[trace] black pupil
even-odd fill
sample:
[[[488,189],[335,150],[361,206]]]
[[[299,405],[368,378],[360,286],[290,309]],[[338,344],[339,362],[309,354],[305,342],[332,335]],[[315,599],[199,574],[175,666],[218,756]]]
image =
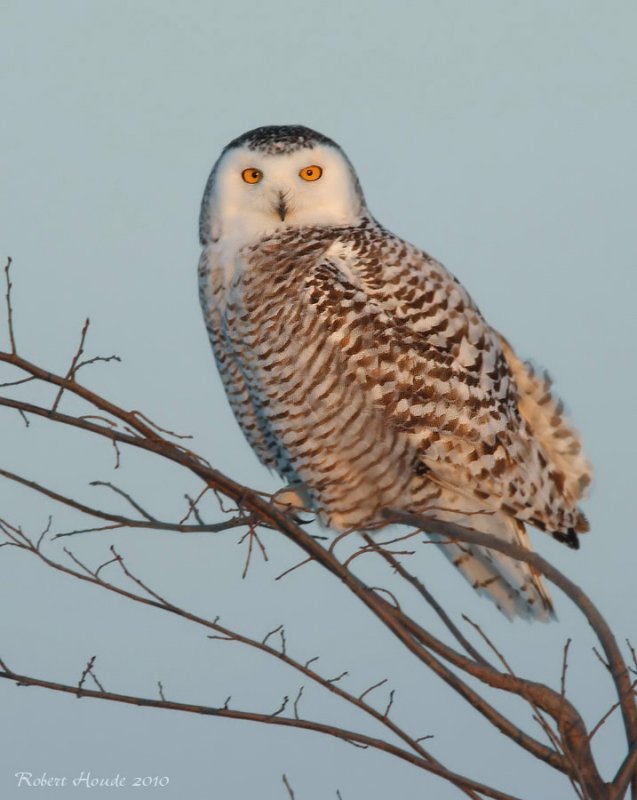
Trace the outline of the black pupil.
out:
[[[257,170],[254,170],[252,173],[251,177],[256,180],[257,179],[259,174]]]
[[[308,177],[311,177],[313,174],[313,170],[308,168],[306,172]]]

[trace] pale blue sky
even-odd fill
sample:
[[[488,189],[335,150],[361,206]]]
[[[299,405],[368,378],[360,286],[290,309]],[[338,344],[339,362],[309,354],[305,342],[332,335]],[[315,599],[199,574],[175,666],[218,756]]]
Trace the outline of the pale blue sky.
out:
[[[141,408],[169,427],[194,433],[196,449],[233,477],[262,490],[278,486],[253,457],[226,405],[200,318],[196,289],[198,203],[209,169],[227,140],[258,124],[304,123],[338,140],[358,170],[371,209],[383,224],[441,259],[465,283],[489,320],[524,354],[550,369],[583,436],[597,475],[587,510],[593,529],[577,555],[535,533],[534,545],[587,589],[613,624],[619,640],[637,639],[634,592],[637,547],[633,517],[635,365],[637,76],[635,3],[582,0],[433,0],[382,2],[220,2],[0,0],[0,258],[14,257],[16,330],[24,355],[64,371],[87,315],[93,320],[88,343],[92,354],[121,354],[122,365],[96,366],[83,380],[128,407]],[[344,800],[460,796],[436,779],[381,755],[309,734],[72,699],[1,682],[0,796],[21,797],[13,773],[169,775],[169,787],[151,790],[153,798],[287,798],[280,776],[286,772],[299,800],[333,798],[338,787]],[[303,660],[320,653],[326,674],[349,670],[348,687],[361,689],[386,676],[397,689],[395,715],[417,734],[435,733],[431,751],[452,767],[527,798],[570,796],[567,783],[517,751],[402,654],[344,590],[311,567],[275,584],[272,579],[297,558],[284,543],[270,543],[271,560],[241,582],[242,555],[235,536],[193,538],[147,533],[87,537],[73,546],[95,564],[114,541],[149,582],[176,601],[258,635],[286,621],[290,650]],[[231,693],[238,707],[272,710],[300,684],[295,676],[178,622],[68,580],[7,549],[0,551],[1,655],[16,669],[64,681],[77,681],[88,656],[96,654],[98,675],[110,690],[148,695],[162,679],[168,696],[215,705]],[[197,485],[128,452],[117,474],[110,447],[35,420],[27,432],[15,414],[0,413],[1,465],[105,505],[109,496],[85,485],[94,478],[128,483],[159,516],[173,516],[182,496]],[[558,681],[563,641],[573,636],[570,692],[592,725],[611,702],[606,676],[590,651],[592,640],[586,625],[557,597],[560,622],[549,626],[510,625],[474,595],[433,548],[423,548],[423,573],[437,595],[456,615],[465,610],[487,627],[521,672],[541,680]],[[0,515],[37,532],[52,511],[56,531],[71,524],[68,513],[0,482]],[[359,719],[307,690],[306,712],[355,726]],[[599,736],[603,765],[616,766],[622,745],[620,726],[610,723]],[[366,574],[379,583],[389,580],[381,565],[368,564]],[[60,788],[55,796],[82,796]]]

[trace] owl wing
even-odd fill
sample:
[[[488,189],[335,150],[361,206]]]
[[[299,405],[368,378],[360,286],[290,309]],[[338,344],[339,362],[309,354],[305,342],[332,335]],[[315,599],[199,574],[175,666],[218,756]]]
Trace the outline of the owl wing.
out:
[[[367,388],[369,401],[383,413],[389,425],[408,436],[432,478],[455,491],[478,499],[490,510],[500,509],[551,531],[565,531],[579,523],[579,514],[564,497],[565,479],[558,464],[551,461],[520,411],[518,390],[497,335],[483,319],[462,287],[438,264],[413,248],[370,289],[351,249],[337,242],[308,271],[300,299],[307,313],[319,315],[329,342],[337,348],[345,371]],[[410,303],[401,302],[400,291],[388,292],[392,285],[411,289]],[[409,265],[418,283],[404,281]],[[433,295],[433,310],[422,300]]]
[[[308,274],[302,299],[308,313],[318,314],[331,342],[344,361],[343,370],[365,386],[373,406],[381,409],[389,425],[408,436],[429,471],[427,477],[440,488],[433,516],[467,526],[531,549],[523,519],[554,531],[582,524],[582,517],[573,505],[586,481],[577,439],[563,422],[556,402],[546,400],[546,386],[516,360],[510,348],[485,322],[463,288],[437,263],[423,255],[423,262],[410,265],[419,280],[395,281],[396,270],[370,287],[360,275],[349,248],[332,247]],[[554,616],[552,602],[540,576],[528,565],[484,548],[443,541],[431,536],[476,590],[489,596],[506,615],[547,620]],[[386,295],[391,285],[408,288],[408,303],[394,293]],[[580,492],[569,496],[570,485],[580,486]],[[434,289],[426,278],[432,269]],[[571,531],[568,542],[577,541]]]
[[[528,427],[542,444],[542,448],[564,477],[563,495],[569,504],[573,505],[582,499],[592,479],[592,466],[583,453],[579,435],[569,424],[564,415],[563,403],[552,391],[550,378],[546,372],[540,373],[530,363],[521,361],[516,355],[508,341],[498,333],[499,342],[519,392],[518,408]]]

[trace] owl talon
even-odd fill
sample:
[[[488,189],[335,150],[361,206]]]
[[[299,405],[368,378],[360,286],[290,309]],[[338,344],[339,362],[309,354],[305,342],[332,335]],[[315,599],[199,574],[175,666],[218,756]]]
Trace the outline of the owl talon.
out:
[[[295,523],[296,524],[301,526],[305,526],[311,524],[314,520],[314,518],[312,518],[304,519],[296,515],[292,514],[291,517]]]

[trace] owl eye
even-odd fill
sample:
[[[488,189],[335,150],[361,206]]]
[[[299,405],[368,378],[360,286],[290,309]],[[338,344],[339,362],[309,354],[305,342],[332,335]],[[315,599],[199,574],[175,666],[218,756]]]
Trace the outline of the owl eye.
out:
[[[242,175],[243,180],[247,183],[252,184],[256,184],[262,179],[263,175],[262,171],[255,168],[248,168],[243,170]]]
[[[315,181],[319,179],[322,175],[323,171],[321,167],[317,165],[310,165],[300,170],[299,175],[303,180],[308,181]]]

